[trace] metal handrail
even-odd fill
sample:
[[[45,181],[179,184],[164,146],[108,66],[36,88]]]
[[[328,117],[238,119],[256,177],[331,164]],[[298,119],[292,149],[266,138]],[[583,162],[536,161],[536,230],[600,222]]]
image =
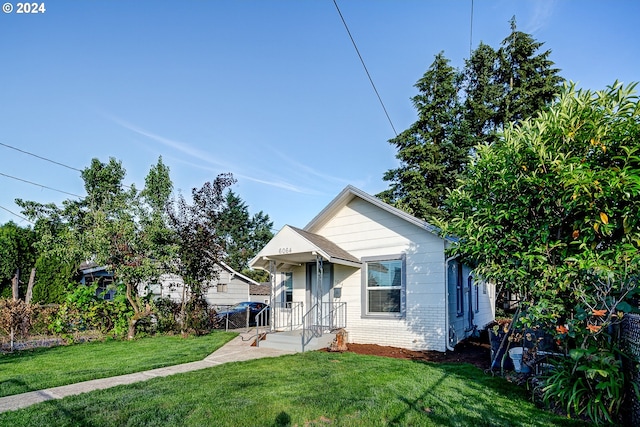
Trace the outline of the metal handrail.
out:
[[[341,328],[346,328],[347,322],[347,313],[346,309],[347,303],[345,302],[325,302],[324,305],[328,306],[328,309],[326,310],[328,322],[328,326],[330,330],[333,330]]]
[[[318,337],[322,336],[322,327],[317,327],[319,326],[310,324],[311,315],[314,314],[317,316],[318,304],[314,304],[302,317],[302,336],[301,340],[302,348],[302,352],[305,352],[305,347],[314,337]]]
[[[268,320],[267,311],[269,308],[269,306],[265,306],[261,311],[257,313],[255,318],[256,322],[256,336],[255,343],[256,347],[259,347],[259,343],[261,338],[260,335],[260,327],[265,327],[265,333],[267,332]]]

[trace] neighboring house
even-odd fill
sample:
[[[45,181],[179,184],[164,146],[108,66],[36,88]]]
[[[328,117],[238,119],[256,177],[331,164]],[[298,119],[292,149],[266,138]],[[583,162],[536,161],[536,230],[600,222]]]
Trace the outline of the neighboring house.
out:
[[[263,269],[271,273],[273,290],[272,313],[273,324],[278,329],[310,327],[325,329],[336,326],[346,327],[350,343],[370,343],[422,350],[445,351],[494,320],[495,306],[495,289],[492,285],[475,279],[470,268],[445,255],[445,250],[454,241],[440,237],[436,228],[426,222],[407,214],[352,186],[348,186],[303,229],[287,226],[280,230],[250,263],[250,267]]]
[[[80,283],[89,286],[95,283],[97,284],[96,295],[97,296],[105,300],[112,300],[116,291],[114,284],[112,273],[92,262],[85,262],[80,265],[79,269],[81,273]]]
[[[261,302],[269,304],[271,295],[271,287],[270,283],[261,283],[256,285],[252,283],[249,287],[249,301],[256,302]]]
[[[237,272],[223,262],[218,262],[218,278],[209,284],[204,297],[210,306],[227,306],[250,300],[249,292],[250,286],[259,286],[259,283]],[[138,291],[140,295],[152,294],[154,298],[167,297],[176,302],[182,301],[184,281],[180,276],[171,274],[164,274],[154,283],[139,285]],[[96,280],[100,280],[96,295],[102,295],[106,289],[105,299],[112,299],[115,292],[112,285],[113,281],[112,274],[106,271],[104,267],[86,264],[80,267],[83,274],[81,282],[87,285]]]

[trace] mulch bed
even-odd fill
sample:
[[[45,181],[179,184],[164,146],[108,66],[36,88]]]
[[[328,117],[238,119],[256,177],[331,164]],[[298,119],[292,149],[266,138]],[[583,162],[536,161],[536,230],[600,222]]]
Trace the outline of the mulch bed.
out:
[[[441,352],[433,351],[418,351],[405,349],[396,347],[384,346],[373,344],[355,344],[351,343],[347,344],[348,351],[359,354],[368,355],[372,355],[395,358],[438,363],[468,363],[476,366],[481,369],[485,370],[490,368],[490,347],[488,339],[484,340],[481,338],[470,338],[460,343],[456,346],[454,351]]]

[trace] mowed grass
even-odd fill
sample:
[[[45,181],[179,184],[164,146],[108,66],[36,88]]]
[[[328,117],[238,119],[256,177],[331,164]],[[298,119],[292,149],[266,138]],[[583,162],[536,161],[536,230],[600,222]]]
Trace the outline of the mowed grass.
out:
[[[310,352],[301,354],[226,364],[206,369],[46,402],[22,410],[0,414],[0,425],[25,426],[314,426],[536,426],[578,425],[567,419],[538,409],[529,401],[524,390],[467,364],[434,364],[347,353],[341,354]]]
[[[74,345],[35,349],[0,355],[0,397],[95,379],[126,374],[173,365],[201,360],[237,335],[233,333],[215,332],[205,336],[184,338],[177,336],[162,336],[138,339],[131,341],[116,341],[94,342]]]

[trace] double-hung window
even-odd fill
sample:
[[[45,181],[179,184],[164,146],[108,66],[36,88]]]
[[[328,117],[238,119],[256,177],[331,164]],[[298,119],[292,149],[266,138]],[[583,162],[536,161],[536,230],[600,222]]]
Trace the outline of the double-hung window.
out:
[[[283,303],[291,303],[293,300],[292,295],[293,297],[293,276],[292,272],[283,272],[282,281],[283,287],[282,291]]]
[[[404,311],[404,293],[406,277],[405,259],[403,255],[384,257],[364,258],[363,291],[364,298],[363,305],[363,316],[379,316],[398,317],[403,315]]]

